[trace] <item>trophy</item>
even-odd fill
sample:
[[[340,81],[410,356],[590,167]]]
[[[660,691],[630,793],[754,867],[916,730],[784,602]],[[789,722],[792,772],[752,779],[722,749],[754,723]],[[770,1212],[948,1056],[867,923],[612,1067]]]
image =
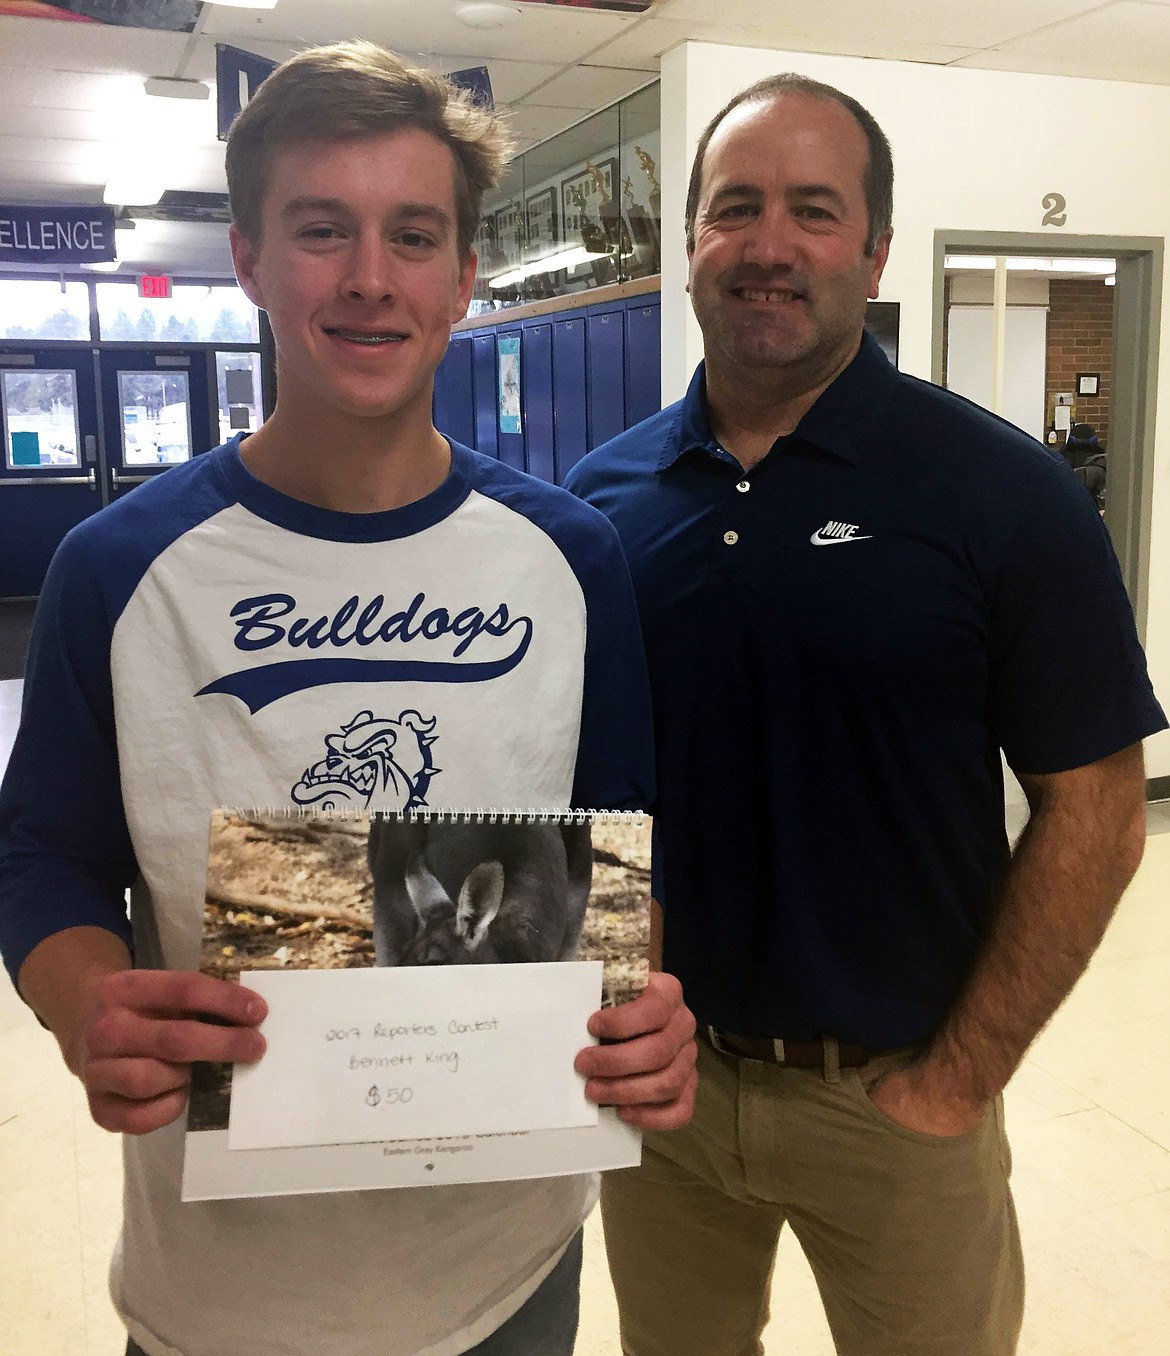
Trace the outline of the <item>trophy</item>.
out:
[[[661,188],[655,174],[656,164],[652,157],[641,146],[634,146],[641,168],[652,188],[649,195],[650,213],[641,203],[633,202],[626,208],[626,214],[633,239],[640,272],[651,274],[660,271],[660,214]],[[632,201],[633,197],[632,186],[627,178],[627,194]]]
[[[578,228],[583,247],[596,258],[589,261],[593,275],[594,285],[601,285],[616,280],[616,271],[609,255],[611,247],[605,229],[589,215],[585,189],[578,183],[568,188],[568,196],[578,211]],[[593,177],[597,184],[601,176],[598,171]]]

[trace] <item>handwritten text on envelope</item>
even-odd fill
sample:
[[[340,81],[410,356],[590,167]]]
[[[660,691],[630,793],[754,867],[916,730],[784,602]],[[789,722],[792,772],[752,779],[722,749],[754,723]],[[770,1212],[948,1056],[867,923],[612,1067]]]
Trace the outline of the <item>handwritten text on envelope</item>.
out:
[[[584,1097],[584,1080],[573,1071],[574,1056],[590,1041],[585,1022],[601,1001],[601,962],[244,972],[240,982],[264,996],[270,1012],[262,1027],[268,1049],[258,1064],[234,1068],[229,1127],[230,1149],[260,1149],[588,1126],[597,1123],[597,1107]]]

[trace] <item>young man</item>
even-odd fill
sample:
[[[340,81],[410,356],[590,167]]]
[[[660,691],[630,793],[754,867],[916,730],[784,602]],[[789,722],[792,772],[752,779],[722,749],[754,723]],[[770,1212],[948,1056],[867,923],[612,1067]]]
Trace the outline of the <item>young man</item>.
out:
[[[842,92],[798,76],[775,76],[735,97],[708,126],[698,146],[686,209],[690,291],[706,354],[685,398],[578,464],[569,485],[611,516],[627,550],[647,644],[658,744],[656,891],[665,915],[665,966],[682,979],[704,1031],[694,1125],[674,1136],[650,1136],[639,1168],[607,1176],[602,1204],[627,1356],[747,1356],[760,1351],[777,1237],[788,1221],[812,1264],[841,1356],[1010,1356],[1020,1327],[1023,1281],[999,1095],[1025,1051],[1085,967],[1143,850],[1142,738],[1167,724],[1152,694],[1116,562],[1098,515],[1065,466],[1014,428],[956,397],[894,371],[862,326],[890,248],[893,172],[888,142],[870,114]],[[1013,856],[1004,834],[1001,747],[1025,787],[1033,817]]]
[[[23,720],[0,802],[0,934],[11,975],[86,1087],[95,1121],[125,1134],[125,1221],[112,1289],[133,1341],[147,1356],[417,1356],[569,1354],[575,1329],[580,1226],[593,1201],[589,1178],[181,1205],[183,1114],[192,1061],[261,1058],[263,1004],[244,989],[197,974],[208,814],[217,804],[272,805],[641,807],[652,793],[645,685],[633,597],[612,528],[575,499],[447,442],[430,423],[433,374],[470,296],[476,263],[471,244],[483,191],[500,173],[506,145],[498,124],[441,80],[365,43],[306,51],[272,74],[234,126],[227,150],[233,250],[241,286],[270,316],[279,354],[279,406],[263,428],[170,472],[81,526],[63,544],[44,588],[30,660]],[[592,1019],[593,1034],[624,1039],[579,1055],[589,1094],[640,1127],[673,1127],[690,1113],[693,1026],[676,982],[659,976],[639,1001]]]

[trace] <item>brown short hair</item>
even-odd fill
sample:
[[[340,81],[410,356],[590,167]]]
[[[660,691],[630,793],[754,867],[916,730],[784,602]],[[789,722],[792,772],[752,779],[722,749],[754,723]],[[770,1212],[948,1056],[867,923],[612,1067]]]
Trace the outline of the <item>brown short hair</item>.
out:
[[[512,149],[511,138],[500,118],[436,72],[407,64],[396,55],[367,41],[353,41],[306,49],[277,67],[232,124],[227,142],[226,165],[230,206],[234,223],[247,238],[260,242],[263,201],[273,161],[280,148],[294,144],[356,140],[412,126],[426,131],[448,146],[454,156],[458,246],[461,257],[466,257],[479,224],[483,193],[498,182]]]
[[[892,225],[894,172],[890,144],[882,129],[869,111],[856,100],[834,87],[797,73],[788,72],[766,77],[734,96],[710,121],[700,137],[691,171],[685,213],[686,242],[689,250],[694,248],[694,229],[701,193],[703,164],[710,140],[721,123],[734,109],[747,102],[764,104],[789,93],[803,94],[836,102],[854,117],[866,137],[869,150],[869,158],[863,181],[868,217],[866,253],[872,255],[879,240],[890,231]]]

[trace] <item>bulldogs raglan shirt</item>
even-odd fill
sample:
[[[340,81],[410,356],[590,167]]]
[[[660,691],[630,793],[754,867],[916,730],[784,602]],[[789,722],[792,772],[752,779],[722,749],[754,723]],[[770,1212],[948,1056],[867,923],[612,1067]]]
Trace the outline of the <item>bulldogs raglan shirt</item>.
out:
[[[614,531],[600,514],[572,497],[455,444],[449,476],[430,496],[397,511],[343,515],[294,501],[257,481],[241,463],[238,439],[152,481],[71,532],[49,571],[34,631],[21,727],[0,798],[0,943],[12,977],[38,942],[67,927],[90,924],[116,931],[133,945],[138,966],[192,968],[198,965],[209,810],[219,805],[369,809],[485,806],[646,808],[653,794],[649,700],[633,594]],[[124,1143],[126,1186],[123,1237],[113,1265],[112,1292],[134,1338],[152,1355],[453,1356],[482,1340],[527,1298],[592,1206],[594,1181],[582,1178],[181,1204],[183,1121]]]

